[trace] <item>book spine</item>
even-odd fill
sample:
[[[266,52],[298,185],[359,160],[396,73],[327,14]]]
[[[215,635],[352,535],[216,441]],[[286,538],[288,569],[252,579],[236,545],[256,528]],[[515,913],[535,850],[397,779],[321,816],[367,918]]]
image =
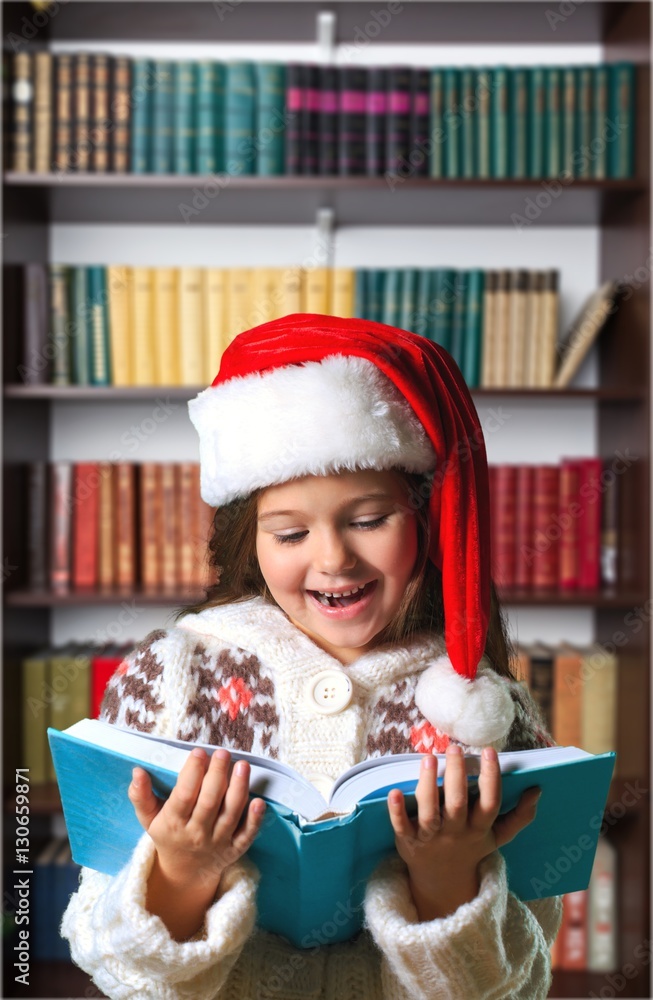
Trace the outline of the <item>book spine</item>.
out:
[[[332,276],[332,295],[329,310],[331,315],[347,318],[355,317],[355,288],[357,273],[353,268],[334,268]]]
[[[580,463],[576,460],[566,458],[561,461],[559,477],[560,498],[559,519],[560,529],[559,552],[559,585],[562,590],[576,590],[579,585],[579,516],[581,509],[579,501],[580,477]]]
[[[366,69],[354,67],[341,67],[341,88],[339,102],[339,172],[341,176],[365,175],[366,171],[366,112],[368,85],[368,73]]]
[[[508,70],[510,91],[509,99],[510,141],[509,177],[519,179],[528,177],[527,166],[527,151],[528,71],[522,67]]]
[[[132,62],[128,57],[116,56],[110,60],[111,70],[111,115],[113,127],[110,145],[110,154],[111,168],[113,172],[123,174],[129,172],[131,163],[130,144],[130,138],[132,122],[132,105],[131,96]]]
[[[443,70],[445,135],[446,134],[444,154],[446,177],[451,178],[460,178],[460,126],[461,122],[459,105],[460,101],[460,73],[458,69],[448,67]]]
[[[285,66],[278,63],[260,63],[255,66],[257,92],[255,133],[256,137],[257,165],[257,173],[261,176],[276,176],[284,173],[285,126]],[[317,135],[321,142],[321,130]]]
[[[139,465],[138,473],[139,505],[140,516],[139,523],[141,582],[144,592],[151,593],[157,591],[161,585],[161,529],[161,467],[159,463],[144,462]]]
[[[330,268],[312,268],[306,275],[303,292],[303,312],[309,313],[328,314],[330,294]]]
[[[53,59],[50,52],[37,52],[34,57],[34,170],[38,173],[46,173],[50,171],[52,162],[53,115]]]
[[[129,287],[131,280],[131,269],[120,265],[109,265],[106,270],[106,276],[108,291],[108,300],[110,356],[110,367],[112,375],[112,384],[116,386],[128,386],[133,384],[131,358],[131,333],[130,324]]]
[[[195,542],[198,534],[198,506],[195,491],[195,463],[183,462],[179,464],[178,501],[178,514],[180,529],[179,560],[178,566],[180,587],[191,591],[195,582],[194,577]]]
[[[388,103],[386,157],[386,172],[396,175],[408,159],[409,151],[411,90],[411,69],[406,67],[388,67]]]
[[[179,342],[177,284],[177,268],[153,268],[152,292],[153,296],[153,326],[156,333],[157,355],[155,359],[155,383],[162,386],[175,386],[179,384]]]
[[[602,485],[602,499],[600,545],[600,563],[601,583],[610,588],[616,587],[620,581],[619,566],[619,543],[620,539],[619,524],[619,497],[616,479],[606,477]]]
[[[457,274],[453,269],[436,268],[433,277],[434,305],[433,324],[428,338],[445,349],[449,351],[452,335],[453,308],[456,292],[455,280]]]
[[[464,341],[466,326],[466,309],[468,278],[468,271],[458,270],[455,274],[455,295],[453,305],[452,319],[450,352],[458,367],[462,369],[465,345]]]
[[[432,178],[441,178],[445,176],[444,158],[443,154],[445,133],[444,128],[444,87],[443,70],[434,67],[431,71],[430,84],[430,127],[431,149],[429,173]],[[474,144],[475,148],[479,137],[475,136]],[[475,118],[475,126],[478,131],[478,122]]]
[[[494,341],[495,345],[494,363],[495,373],[495,386],[504,387],[508,385],[509,342],[510,328],[510,306],[511,272],[507,270],[500,270],[497,275],[497,282],[495,294],[495,317],[494,321],[495,331]]]
[[[48,528],[48,464],[44,461],[35,461],[27,463],[27,582],[30,590],[46,590],[48,583],[48,551],[49,547]]]
[[[483,302],[482,361],[481,386],[485,388],[494,386],[496,377],[495,365],[496,349],[496,325],[495,320],[496,306],[495,301],[498,276],[496,270],[485,271]]]
[[[152,138],[151,171],[156,174],[168,174],[173,172],[174,160],[174,125],[173,121],[174,89],[173,62],[161,60],[155,60],[153,65],[156,83],[152,96]]]
[[[98,492],[99,478],[97,463],[75,463],[73,471],[73,481],[74,485],[72,513],[73,529],[72,582],[74,589],[89,589],[95,587],[98,581],[98,524],[99,496]]]
[[[459,112],[461,121],[460,132],[460,164],[462,177],[469,179],[476,177],[477,166],[476,147],[476,121],[477,103],[474,91],[475,73],[471,67],[463,67],[460,72],[460,99]]]
[[[48,384],[52,375],[52,367],[49,357],[49,351],[45,350],[49,337],[48,323],[49,317],[49,302],[48,275],[45,264],[29,263],[24,266],[22,286],[23,324],[23,364],[20,373],[25,384]],[[4,380],[15,379],[17,357],[4,365]],[[9,283],[5,281],[5,299],[14,293],[17,289],[9,289]],[[18,329],[21,317],[16,317]]]
[[[432,270],[421,268],[417,273],[417,295],[415,305],[415,311],[411,319],[411,329],[417,334],[428,338],[430,329],[432,302],[431,304],[432,281]]]
[[[560,746],[582,746],[581,711],[583,680],[581,674],[583,659],[580,653],[562,646],[555,652],[553,672],[552,735],[555,742]]]
[[[68,335],[69,313],[69,296],[68,292],[69,270],[65,265],[51,264],[50,269],[50,313],[51,319],[53,363],[52,370],[52,385],[71,385],[71,362],[70,339]]]
[[[110,102],[111,60],[109,56],[101,54],[92,56],[91,65],[91,119],[89,136],[92,148],[91,159],[91,169],[95,172],[104,173],[108,171],[110,166]]]
[[[527,318],[529,271],[519,270],[512,273],[509,294],[509,327],[507,351],[507,385],[514,387],[520,387],[524,385],[525,367],[525,333]]]
[[[541,714],[548,732],[551,732],[553,719],[552,714],[553,688],[553,664],[554,660],[553,651],[542,651],[539,646],[530,647],[529,654],[530,659],[528,685],[531,695]]]
[[[110,590],[114,585],[115,580],[114,571],[114,541],[115,537],[114,520],[114,503],[113,492],[114,468],[111,463],[102,461],[98,463],[100,478],[99,507],[99,582],[101,590]]]
[[[196,138],[197,66],[191,62],[182,61],[172,64],[173,105],[173,144],[172,171],[176,174],[194,174],[196,170],[195,152]]]
[[[492,91],[494,85],[493,72],[490,68],[481,68],[476,73],[476,91],[478,104],[476,138],[476,176],[481,179],[488,179],[491,175],[492,146],[491,125]]]
[[[218,169],[218,152],[217,148],[218,138],[217,80],[218,64],[212,61],[204,60],[197,63],[197,95],[195,145],[195,160],[197,172],[204,175],[215,173]]]
[[[562,121],[561,108],[561,70],[557,67],[549,67],[545,73],[545,175],[554,179],[560,174],[562,167],[561,125]]]
[[[253,144],[256,115],[256,82],[253,62],[240,61],[226,64],[225,101],[225,168],[228,174],[238,176],[255,175],[257,171],[256,151]]]
[[[383,67],[371,67],[368,72],[366,102],[366,171],[368,176],[382,176],[385,168],[386,132],[388,107],[387,78],[387,70]]]
[[[117,586],[122,589],[133,590],[136,580],[135,490],[135,464],[126,462],[117,462],[114,468],[115,547],[115,574]]]
[[[304,65],[303,88],[303,95],[301,112],[302,146],[302,175],[317,176],[319,169],[319,119],[321,106],[320,75],[320,66],[310,65]]]
[[[532,466],[522,464],[517,466],[515,490],[515,586],[520,589],[528,589],[532,586],[534,549],[534,472]]]
[[[608,77],[608,68],[605,64],[593,67],[592,75],[593,82],[592,91],[592,176],[597,179],[605,179],[608,175],[608,150],[607,131],[609,110],[608,105],[609,82]]]
[[[304,92],[304,65],[291,63],[286,68],[286,109],[287,123],[285,135],[285,174],[290,175],[298,175],[302,173],[302,108]]]
[[[160,470],[161,492],[161,515],[163,530],[162,538],[161,567],[161,582],[164,590],[175,592],[178,588],[178,574],[177,561],[179,546],[179,539],[177,465],[171,462],[163,462]]]
[[[90,334],[90,365],[91,385],[111,385],[108,320],[108,300],[105,268],[93,266],[87,269],[88,279],[89,317],[88,329]]]
[[[493,531],[493,576],[497,584],[504,589],[514,587],[516,575],[515,554],[516,508],[517,484],[516,467],[511,465],[495,465],[494,470],[492,513],[494,526]]]
[[[32,169],[33,157],[33,125],[34,103],[33,56],[27,52],[16,52],[13,62],[13,78],[11,87],[12,109],[12,119],[11,166],[14,171],[28,172]]]
[[[386,275],[390,273],[378,268],[368,269],[368,285],[366,302],[367,314],[366,318],[381,322],[383,321],[384,310],[385,306],[385,297]]]
[[[545,177],[544,134],[545,106],[545,70],[541,67],[533,67],[530,72],[529,105],[529,177],[539,179]]]
[[[159,85],[155,64],[151,60],[135,59],[132,63],[132,98],[131,121],[131,172],[137,174],[150,173],[153,169],[153,112],[154,96]]]
[[[604,464],[600,458],[586,458],[579,462],[579,502],[581,510],[579,518],[579,589],[595,590],[599,588],[601,580],[600,567],[600,540],[602,509],[602,487],[601,478]]]
[[[559,274],[555,269],[544,272],[540,319],[541,320],[539,345],[540,357],[539,369],[540,377],[539,385],[548,388],[553,385],[556,363],[556,348],[558,337],[559,289]]]
[[[577,75],[575,67],[567,67],[562,70],[562,106],[562,116],[561,139],[562,144],[561,161],[562,169],[568,177],[574,177],[575,165],[574,158],[576,151],[576,124],[577,116],[576,79]]]
[[[469,388],[478,388],[480,379],[481,337],[482,336],[484,273],[481,269],[471,269],[468,273],[465,308],[465,325],[463,349],[462,370],[463,376]]]
[[[492,137],[491,154],[491,177],[504,179],[508,177],[508,167],[511,124],[509,120],[509,70],[504,67],[496,67],[493,72],[493,90],[491,104],[491,133]]]
[[[91,121],[91,56],[85,53],[79,53],[74,57],[73,72],[73,149],[69,161],[70,167],[77,172],[88,172],[91,164],[91,154],[92,148],[89,137]]]
[[[402,286],[402,274],[399,268],[390,268],[385,273],[385,278],[383,286],[383,304],[381,320],[385,324],[397,327],[400,323],[401,300]]]
[[[71,168],[70,160],[72,151],[73,129],[73,57],[68,54],[60,54],[55,57],[55,98],[56,102],[54,148],[54,161],[56,170],[60,172],[68,172]]]
[[[181,348],[180,368],[181,384],[195,386],[203,384],[204,342],[202,296],[202,277],[200,268],[183,267],[178,269],[178,279],[179,283],[178,298],[179,309],[178,318],[179,341]]]
[[[535,387],[542,384],[544,377],[542,370],[542,354],[540,345],[542,340],[544,283],[545,277],[543,272],[531,271],[529,275],[529,299],[527,313],[524,386]]]
[[[582,970],[587,969],[587,890],[582,890],[565,894],[563,898],[563,914],[561,930],[562,942],[559,964],[559,968],[567,971]]]
[[[406,330],[412,330],[413,319],[415,310],[417,295],[418,269],[413,268],[404,268],[401,272],[401,288],[399,318],[399,327]]]
[[[131,271],[131,280],[129,284],[130,325],[133,340],[132,349],[133,353],[132,360],[133,385],[155,385],[153,321],[153,310],[152,269],[144,267],[133,267]]]
[[[89,300],[87,284],[87,269],[83,267],[71,267],[69,289],[70,297],[69,306],[70,326],[72,345],[72,382],[77,385],[91,385],[91,374],[89,352],[89,339],[87,327],[90,318],[89,311]]]
[[[616,971],[619,965],[618,952],[618,918],[617,914],[619,893],[617,854],[615,846],[604,836],[599,836],[588,892],[588,918],[587,969],[592,972],[609,972]]]
[[[559,505],[559,466],[539,465],[534,467],[534,540],[535,554],[533,564],[533,586],[537,589],[547,589],[554,588],[558,585],[559,533],[555,520]]]
[[[635,97],[636,78],[634,65],[630,63],[617,63],[609,67],[610,128],[607,137],[610,141],[608,158],[609,164],[609,176],[613,178],[628,178],[633,176],[634,170]]]
[[[429,170],[429,162],[426,150],[428,139],[430,109],[429,108],[430,74],[429,69],[415,68],[411,70],[411,104],[408,160],[412,176],[428,176]]]
[[[51,525],[50,572],[50,584],[54,593],[65,594],[69,592],[71,579],[71,529],[70,508],[72,488],[72,464],[64,461],[54,461],[50,466]]]
[[[591,162],[590,145],[592,137],[592,107],[593,73],[592,67],[585,66],[577,68],[577,117],[576,136],[575,173],[579,178],[588,179],[591,175]]]
[[[331,66],[319,66],[320,85],[319,89],[320,99],[318,140],[319,156],[318,173],[322,176],[336,176],[338,172],[338,131],[339,91],[339,71],[337,67]]]

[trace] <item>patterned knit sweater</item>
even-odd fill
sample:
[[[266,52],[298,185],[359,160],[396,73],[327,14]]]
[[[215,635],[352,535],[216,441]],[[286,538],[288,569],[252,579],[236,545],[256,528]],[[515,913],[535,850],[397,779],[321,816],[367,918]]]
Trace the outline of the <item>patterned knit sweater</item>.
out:
[[[183,943],[172,939],[161,919],[144,909],[146,887],[154,856],[154,843],[144,831],[128,864],[114,877],[82,867],[78,891],[70,899],[59,930],[69,942],[73,959],[112,1000],[373,1000],[539,1000],[546,997],[550,986],[549,948],[559,929],[562,905],[558,897],[523,903],[507,890],[505,863],[498,850],[481,862],[479,895],[445,918],[420,923],[410,893],[405,865],[396,855],[379,866],[369,880],[364,901],[365,927],[352,941],[330,945],[326,925],[308,950],[295,949],[279,936],[256,929],[256,867],[245,857],[226,870],[199,932]],[[445,650],[441,637],[418,636],[404,646],[379,646],[345,667],[297,629],[277,606],[257,598],[183,617],[175,628],[151,632],[122,663],[109,683],[101,711],[102,720],[149,733],[242,749],[283,760],[319,785],[367,757],[406,752],[441,752],[451,739],[419,714],[413,694],[420,675]],[[551,744],[534,705],[523,686],[503,678],[515,703],[514,720],[503,749],[522,749]],[[317,714],[305,693],[313,677],[324,671],[346,671],[354,691],[350,704],[332,715]]]

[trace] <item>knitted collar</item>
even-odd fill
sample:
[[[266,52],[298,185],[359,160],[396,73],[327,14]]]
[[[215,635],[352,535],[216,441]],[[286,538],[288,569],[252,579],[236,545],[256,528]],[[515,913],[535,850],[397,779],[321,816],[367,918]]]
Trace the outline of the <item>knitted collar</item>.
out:
[[[443,636],[420,633],[404,644],[386,644],[362,654],[358,659],[346,666],[330,654],[323,650],[291,622],[281,608],[261,597],[255,597],[246,601],[206,609],[196,614],[186,615],[177,623],[177,627],[213,637],[254,654],[264,661],[270,659],[294,669],[301,663],[305,663],[313,671],[336,668],[347,672],[351,679],[365,689],[371,690],[406,674],[422,672],[446,652]]]

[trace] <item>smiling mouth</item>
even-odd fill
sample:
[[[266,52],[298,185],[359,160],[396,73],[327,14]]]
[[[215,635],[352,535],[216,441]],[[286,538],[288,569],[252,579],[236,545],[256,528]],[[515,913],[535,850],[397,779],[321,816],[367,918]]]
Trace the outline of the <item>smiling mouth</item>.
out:
[[[351,593],[347,596],[343,596],[339,597],[325,594],[314,590],[308,592],[320,603],[326,607],[347,607],[357,603],[370,592],[376,581],[370,581],[354,593]]]

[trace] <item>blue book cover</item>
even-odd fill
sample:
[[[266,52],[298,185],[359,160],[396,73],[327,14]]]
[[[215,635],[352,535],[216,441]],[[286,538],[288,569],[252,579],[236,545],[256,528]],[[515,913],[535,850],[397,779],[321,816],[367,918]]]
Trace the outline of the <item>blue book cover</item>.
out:
[[[258,922],[263,929],[286,936],[297,948],[313,946],[312,932],[341,912],[341,924],[334,940],[347,940],[362,928],[365,883],[378,863],[394,850],[394,835],[388,813],[387,794],[392,787],[404,790],[409,811],[416,812],[414,795],[422,754],[409,754],[377,758],[360,763],[338,779],[327,802],[304,777],[280,762],[239,751],[231,751],[232,760],[245,759],[251,763],[250,792],[269,801],[263,825],[248,854],[262,874],[257,894]],[[600,827],[614,767],[615,753],[592,755],[576,748],[555,747],[499,755],[502,771],[502,812],[514,808],[523,790],[535,786],[542,788],[535,821],[500,849],[506,860],[510,890],[523,899],[543,898],[588,887]],[[195,744],[141,734],[87,718],[63,731],[47,728],[74,862],[115,876],[126,864],[143,832],[127,794],[135,764],[147,769],[156,793],[165,800],[176,783],[177,775]],[[480,758],[470,755],[465,757],[471,796],[475,795]],[[442,782],[446,757],[438,755],[438,781]],[[201,744],[210,753],[216,748]]]

